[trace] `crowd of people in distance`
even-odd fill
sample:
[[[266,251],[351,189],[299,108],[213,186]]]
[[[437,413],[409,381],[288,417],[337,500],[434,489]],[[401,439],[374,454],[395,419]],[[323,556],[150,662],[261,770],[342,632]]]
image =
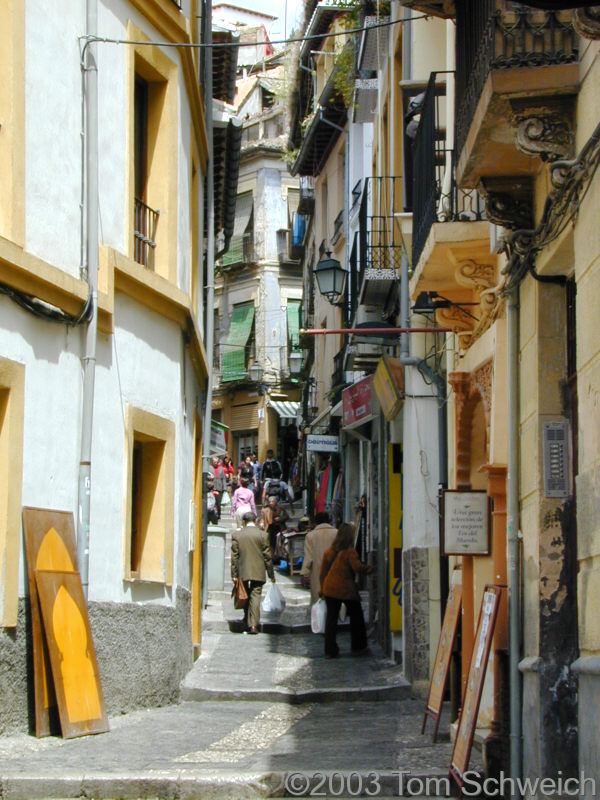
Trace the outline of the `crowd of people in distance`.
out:
[[[207,506],[209,522],[216,524],[221,518],[224,506],[229,506],[231,515],[235,520],[238,528],[242,527],[242,516],[248,509],[257,514],[256,508],[258,504],[265,506],[270,496],[274,496],[281,503],[288,504],[293,514],[294,492],[290,481],[285,482],[281,463],[275,458],[272,450],[268,450],[266,460],[261,465],[256,453],[246,455],[241,461],[236,470],[229,455],[212,457],[207,476]]]

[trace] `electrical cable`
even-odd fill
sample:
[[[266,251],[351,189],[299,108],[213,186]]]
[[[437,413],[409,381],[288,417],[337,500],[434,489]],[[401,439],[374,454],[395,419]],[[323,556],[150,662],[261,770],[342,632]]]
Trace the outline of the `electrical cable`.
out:
[[[52,305],[31,295],[19,291],[4,284],[0,284],[0,293],[7,296],[23,309],[40,318],[65,324],[69,326],[77,326],[89,318],[92,308],[92,297],[90,292],[83,308],[79,315],[71,315]]]
[[[143,41],[124,39],[115,39],[103,37],[94,37],[85,36],[79,37],[81,41],[85,41],[83,51],[88,44],[94,42],[100,43],[129,44],[143,46],[159,46],[181,48],[203,49],[209,47],[214,49],[232,47],[256,47],[256,42],[218,42],[206,43],[184,42],[152,41]],[[411,22],[429,19],[431,15],[424,14],[418,17],[412,17],[407,19],[399,19],[357,28],[331,32],[271,41],[270,45],[281,45],[322,39],[337,36],[345,36],[399,24],[403,24],[410,19]]]

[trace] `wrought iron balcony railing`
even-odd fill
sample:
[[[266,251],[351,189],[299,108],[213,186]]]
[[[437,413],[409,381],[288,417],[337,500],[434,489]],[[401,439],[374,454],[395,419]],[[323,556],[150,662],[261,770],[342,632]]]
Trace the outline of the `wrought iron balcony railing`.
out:
[[[535,67],[569,63],[578,61],[577,36],[572,24],[573,11],[541,11],[507,0],[464,0],[456,5],[456,49],[457,59],[456,82],[456,151],[460,154],[465,143],[474,113],[489,73],[494,69],[508,69],[522,67]]]
[[[340,391],[347,383],[345,380],[345,373],[344,368],[347,346],[345,343],[338,353],[334,355],[334,367],[331,384],[331,388]]]
[[[360,178],[355,185],[352,190],[352,198],[351,211],[354,211],[360,201],[362,184]]]
[[[138,198],[135,198],[134,215],[134,260],[143,266],[153,271],[155,270],[156,229],[160,212],[151,208]]]
[[[434,222],[467,221],[483,220],[485,216],[485,203],[477,191],[458,189],[455,177],[455,153],[447,149],[445,131],[443,126],[445,97],[445,85],[436,84],[437,73],[432,73],[426,90],[421,112],[421,118],[414,143],[413,180],[413,226],[412,263],[415,268]]]
[[[342,235],[344,227],[344,210],[339,212],[334,221],[333,230],[331,241],[333,245],[337,244]]]
[[[365,179],[359,214],[359,228],[357,269],[359,273],[358,293],[364,280],[394,281],[401,264],[402,238],[400,227],[400,212],[402,212],[402,178],[393,176],[376,176]]]

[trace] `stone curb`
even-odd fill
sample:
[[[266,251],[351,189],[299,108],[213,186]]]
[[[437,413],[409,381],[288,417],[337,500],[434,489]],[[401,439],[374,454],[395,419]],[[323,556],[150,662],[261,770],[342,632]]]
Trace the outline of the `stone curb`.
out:
[[[126,772],[110,775],[103,774],[45,775],[32,776],[10,775],[0,777],[0,796],[5,800],[69,800],[73,798],[94,798],[98,800],[138,800],[142,798],[159,798],[165,800],[242,800],[246,798],[319,796],[324,797],[373,796],[381,798],[403,797],[400,771],[378,770],[291,772],[274,772],[261,774],[226,771],[210,772],[203,770],[184,769],[180,770],[148,771],[143,773]],[[447,772],[433,772],[423,775],[404,772],[405,780],[421,781],[424,788],[446,787]],[[439,795],[422,793],[421,797],[433,798]],[[340,787],[345,787],[351,791],[340,793]],[[454,795],[454,786],[449,785]],[[356,791],[360,785],[363,791]]]
[[[310,703],[357,702],[372,702],[380,700],[399,700],[408,699],[411,695],[411,688],[409,683],[386,686],[360,687],[355,688],[341,687],[332,687],[325,689],[317,689],[303,690],[245,689],[211,688],[181,685],[181,699],[185,701],[241,701],[280,702],[295,705]]]

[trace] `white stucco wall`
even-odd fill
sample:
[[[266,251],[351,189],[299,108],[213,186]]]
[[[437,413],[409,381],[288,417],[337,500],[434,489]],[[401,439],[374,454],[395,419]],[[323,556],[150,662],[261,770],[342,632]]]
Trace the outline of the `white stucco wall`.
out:
[[[183,404],[181,398],[182,381],[180,364],[182,357],[181,332],[178,326],[150,311],[143,309],[133,300],[124,296],[117,296],[115,306],[115,334],[110,340],[107,336],[99,351],[96,384],[96,404],[94,424],[92,485],[95,489],[92,496],[90,547],[90,600],[131,600],[131,584],[123,584],[123,546],[125,483],[125,440],[124,417],[127,404],[176,423],[175,466],[176,481],[174,526],[176,532],[187,532],[187,502],[192,495],[193,471],[183,486],[180,482],[182,475],[181,460],[183,433]],[[155,601],[171,602],[172,590],[153,584],[147,595]],[[175,565],[179,550],[187,544],[185,537],[175,535]],[[136,587],[136,600],[141,591]]]
[[[93,430],[89,598],[93,601],[145,601],[173,605],[178,584],[190,589],[189,523],[194,474],[194,409],[203,415],[202,395],[178,326],[127,296],[115,295],[114,335],[98,334]],[[81,148],[82,98],[79,37],[85,34],[85,5],[56,0],[49,14],[47,2],[35,0],[26,4],[26,250],[68,274],[79,278],[81,255],[82,152]],[[84,326],[72,328],[35,317],[0,295],[0,356],[25,365],[23,505],[77,512],[83,372]],[[126,492],[124,412],[127,404],[143,409],[175,423],[174,574],[173,588],[156,585],[131,593],[130,585],[123,582],[123,539]],[[130,228],[129,170],[130,104],[128,66],[131,55],[128,45],[98,43],[99,112],[99,215],[101,244],[128,256]],[[190,203],[192,121],[183,76],[179,74],[177,162],[177,283],[186,292],[192,283]],[[152,39],[163,39],[128,2],[99,2],[98,33],[105,38],[125,38],[129,18]],[[21,552],[19,595],[27,592],[25,557]],[[177,63],[176,50],[165,48],[166,55]]]
[[[37,319],[17,306],[6,297],[0,295],[0,352],[3,358],[25,365],[25,389],[23,413],[23,452],[22,505],[67,510],[74,510],[77,500],[77,466],[79,454],[79,430],[81,372],[79,359],[80,331],[65,328],[65,326]],[[21,551],[19,567],[19,595],[24,596],[26,583],[26,562]],[[13,475],[14,480],[19,480],[21,476]]]
[[[404,469],[403,540],[403,549],[418,547],[435,547],[439,545],[439,530],[437,496],[439,476],[438,405],[434,387],[428,386],[415,368],[407,368],[405,372],[406,396],[403,412],[403,460],[405,465],[412,465]],[[429,395],[426,399],[409,396]]]
[[[80,57],[78,37],[85,33],[85,4],[72,4],[69,0],[56,0],[51,14],[47,13],[47,3],[35,1],[26,3],[26,149],[26,246],[29,251],[74,275],[79,275],[80,245],[81,148],[81,86]]]

